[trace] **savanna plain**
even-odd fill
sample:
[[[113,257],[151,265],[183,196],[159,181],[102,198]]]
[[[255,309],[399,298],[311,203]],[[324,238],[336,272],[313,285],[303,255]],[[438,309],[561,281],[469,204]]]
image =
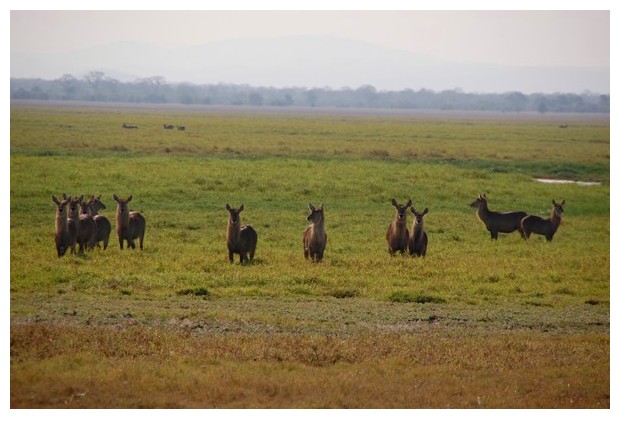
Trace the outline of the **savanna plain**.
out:
[[[552,116],[459,117],[292,112],[192,110],[117,106],[25,105],[11,106],[10,169],[10,397],[11,408],[610,408],[610,131],[609,117],[564,118]],[[134,197],[129,206],[146,218],[144,250],[120,250],[113,228],[108,248],[58,258],[54,244],[55,207],[50,197],[101,195],[114,229],[114,195]],[[513,232],[493,241],[469,204],[481,193],[486,193],[491,211],[521,210],[548,218],[552,199],[566,202],[562,222],[551,243],[536,234],[526,241]],[[388,255],[385,233],[394,216],[391,198],[403,203],[410,198],[417,210],[429,209],[424,219],[429,242],[426,258]],[[253,263],[229,263],[226,246],[227,204],[245,207],[240,219],[258,231],[258,245]],[[324,204],[328,243],[322,263],[305,261],[302,243],[309,203]],[[597,181],[595,186],[537,183],[535,177]],[[186,130],[164,129],[163,123],[184,124]]]

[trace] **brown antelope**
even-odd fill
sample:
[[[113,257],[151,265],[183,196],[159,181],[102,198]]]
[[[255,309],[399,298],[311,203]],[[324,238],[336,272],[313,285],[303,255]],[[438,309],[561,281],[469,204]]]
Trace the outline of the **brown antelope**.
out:
[[[552,200],[553,207],[549,219],[544,219],[535,215],[530,215],[522,219],[521,223],[525,239],[529,238],[532,233],[543,235],[545,236],[548,242],[552,241],[553,237],[560,225],[562,216],[564,209],[565,200],[558,204],[555,200]]]
[[[125,239],[127,242],[127,247],[134,249],[136,248],[134,240],[138,238],[140,250],[143,250],[143,245],[146,223],[145,218],[138,212],[130,211],[128,205],[134,196],[131,195],[125,199],[120,198],[114,193],[113,198],[117,203],[116,216],[116,230],[121,251],[123,249]]]
[[[84,212],[92,215],[96,225],[96,236],[95,243],[98,248],[102,246],[98,243],[103,241],[103,249],[105,250],[108,244],[111,231],[111,222],[104,216],[98,214],[99,210],[106,209],[105,205],[101,202],[101,194],[96,198],[93,194],[89,199],[82,207]]]
[[[71,197],[64,195],[62,201],[60,201],[54,196],[52,196],[52,200],[56,205],[55,228],[55,241],[58,257],[62,257],[68,249],[72,249],[72,253],[74,252],[76,239],[76,231],[75,224],[73,220],[68,219],[68,215],[67,204],[69,204]]]
[[[96,223],[91,215],[81,213],[81,207],[83,200],[83,194],[82,196],[71,198],[69,202],[69,218],[75,223],[76,235],[76,241],[79,246],[79,253],[83,254],[85,249],[89,250],[93,248],[94,246],[96,235]],[[71,248],[71,253],[75,253],[75,248]]]
[[[138,127],[137,125],[127,124],[128,123],[123,123],[122,127],[128,129],[137,129]]]
[[[229,261],[233,263],[235,253],[240,255],[240,263],[244,263],[253,260],[254,255],[257,243],[257,232],[249,225],[241,225],[240,214],[244,209],[244,203],[237,209],[233,208],[228,204],[225,205],[226,209],[229,213],[227,228],[227,246],[229,254]]]
[[[187,128],[183,125],[177,125],[177,129],[181,131],[183,131]]]
[[[404,253],[407,249],[409,237],[409,232],[406,225],[407,219],[407,209],[412,205],[412,201],[409,199],[405,205],[398,204],[396,200],[392,198],[392,204],[396,209],[396,211],[394,219],[388,228],[386,235],[387,244],[389,253],[393,256],[397,252]]]
[[[426,253],[428,241],[427,233],[424,230],[424,225],[423,218],[428,212],[428,208],[426,208],[421,212],[417,212],[414,207],[411,207],[411,211],[415,218],[412,225],[411,235],[410,235],[408,244],[409,254],[415,256],[420,256],[424,257]]]
[[[174,127],[174,125],[172,124],[163,124],[164,129],[173,129]]]
[[[510,233],[518,230],[524,238],[524,234],[521,225],[521,220],[528,215],[527,213],[522,211],[502,212],[496,212],[488,210],[488,203],[486,194],[480,195],[469,206],[477,209],[477,217],[483,222],[490,233],[492,239],[498,239],[498,232],[505,233]]]
[[[322,260],[327,241],[327,236],[325,232],[324,221],[324,208],[322,203],[317,210],[310,202],[308,207],[311,211],[311,215],[307,216],[307,220],[312,222],[312,224],[307,226],[304,232],[303,238],[304,252],[305,259],[311,258],[313,262],[319,262]]]

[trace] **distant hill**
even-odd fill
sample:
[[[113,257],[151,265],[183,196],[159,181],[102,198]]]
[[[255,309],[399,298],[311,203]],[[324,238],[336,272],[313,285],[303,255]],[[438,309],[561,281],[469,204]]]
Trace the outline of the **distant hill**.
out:
[[[514,67],[474,63],[449,63],[430,56],[388,49],[367,43],[328,36],[318,37],[300,37],[245,39],[216,42],[187,48],[165,49],[142,43],[122,42],[60,54],[37,54],[11,53],[11,78],[26,78],[55,79],[70,73],[79,79],[92,70],[102,71],[108,76],[124,82],[149,76],[163,76],[167,82],[202,84],[228,83],[267,87],[354,88],[370,84],[379,90],[426,89],[437,91],[459,88],[469,92],[499,92],[518,91],[526,93],[583,92],[609,93],[610,81],[610,69],[603,67]]]

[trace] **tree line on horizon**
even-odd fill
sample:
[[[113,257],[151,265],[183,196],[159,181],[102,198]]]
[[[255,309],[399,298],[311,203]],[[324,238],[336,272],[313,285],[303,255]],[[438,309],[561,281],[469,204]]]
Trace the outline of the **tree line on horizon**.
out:
[[[190,105],[281,106],[360,108],[464,110],[522,112],[610,113],[610,94],[599,94],[586,91],[582,93],[540,93],[526,94],[516,91],[500,93],[467,93],[457,88],[443,91],[405,89],[397,91],[380,91],[368,84],[355,89],[346,87],[338,89],[293,87],[289,88],[259,87],[247,85],[220,83],[214,84],[168,83],[161,75],[124,82],[109,77],[99,71],[92,71],[80,79],[68,74],[53,80],[18,78],[10,78],[10,100],[61,100],[138,103],[174,103]]]

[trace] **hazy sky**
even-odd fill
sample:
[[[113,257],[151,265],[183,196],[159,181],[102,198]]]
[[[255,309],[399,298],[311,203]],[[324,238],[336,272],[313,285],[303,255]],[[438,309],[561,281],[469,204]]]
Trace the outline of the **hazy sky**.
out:
[[[119,41],[133,41],[144,42],[167,48],[189,46],[230,39],[295,35],[331,35],[369,42],[385,47],[432,55],[444,60],[532,66],[545,65],[608,66],[610,62],[610,15],[608,11],[550,11],[11,11],[10,43],[12,52],[64,52]]]

